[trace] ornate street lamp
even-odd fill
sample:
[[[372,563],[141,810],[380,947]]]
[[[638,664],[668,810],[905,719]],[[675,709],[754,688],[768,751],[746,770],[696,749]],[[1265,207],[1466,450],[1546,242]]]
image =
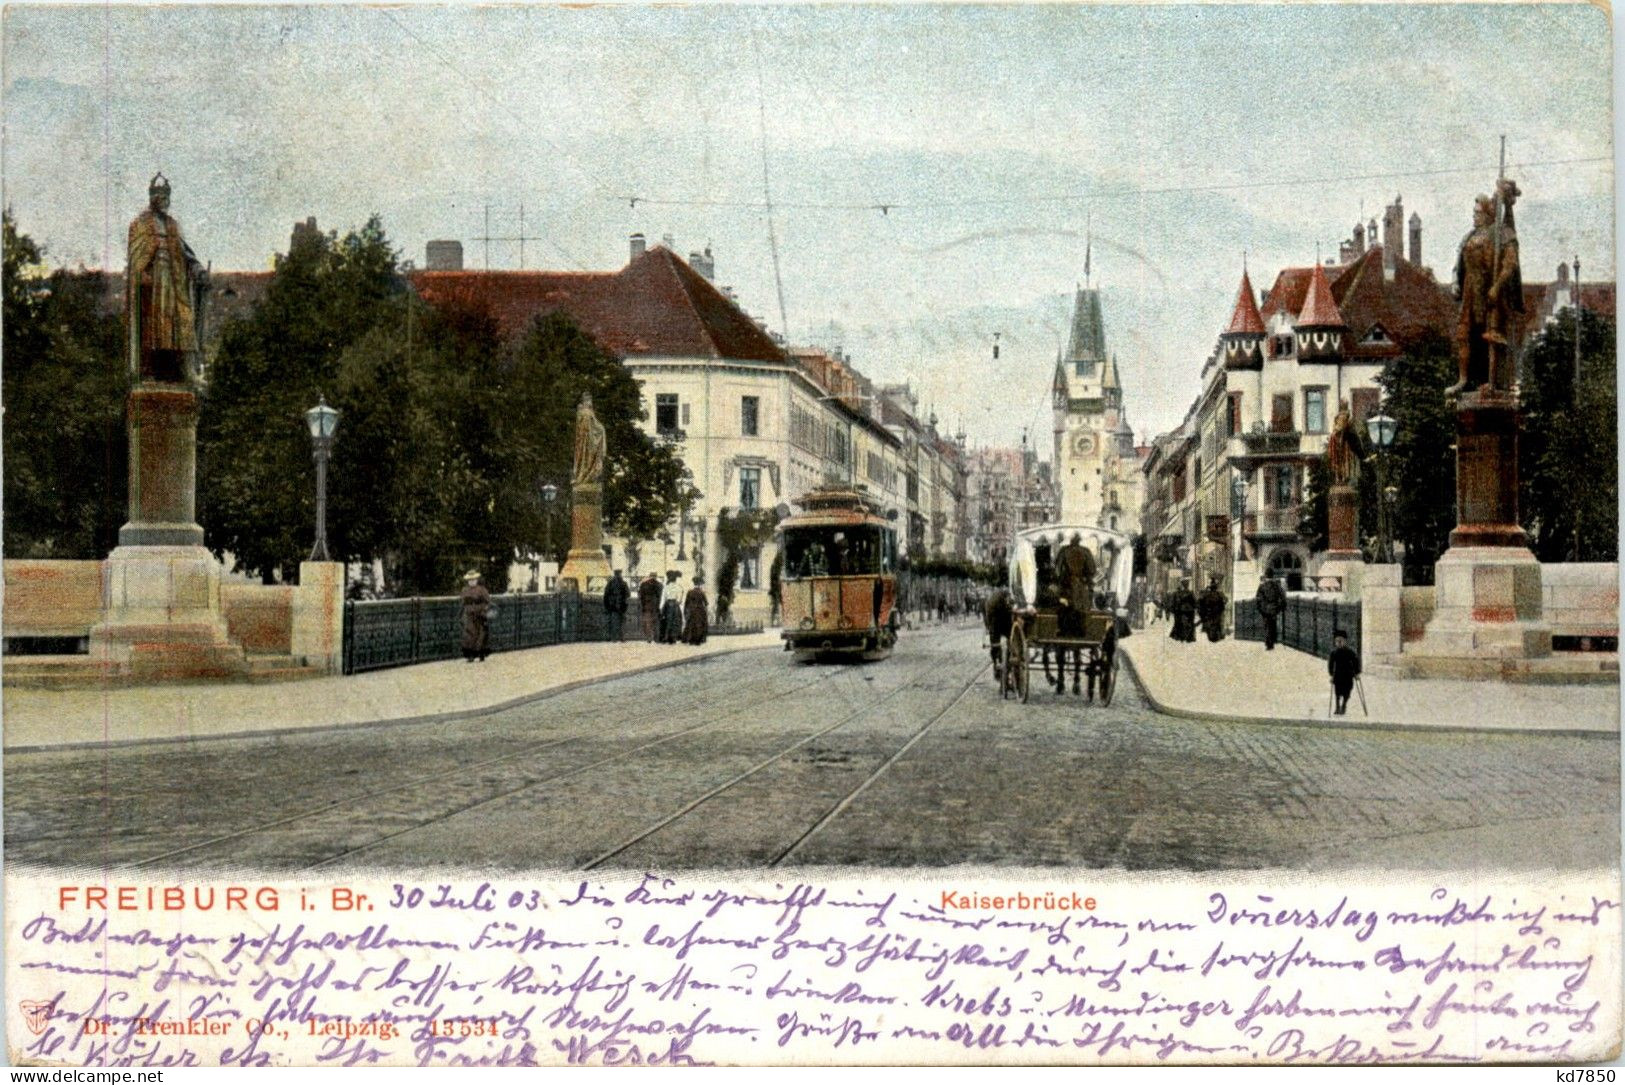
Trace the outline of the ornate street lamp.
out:
[[[552,529],[553,512],[559,488],[550,482],[543,485],[540,490],[544,512],[544,549],[541,557],[551,562],[553,557],[551,537]],[[540,559],[537,564],[536,576],[539,592],[543,589]]]
[[[321,396],[317,406],[304,413],[312,441],[317,481],[316,534],[309,561],[330,561],[326,536],[326,471],[331,449],[338,424],[340,412],[325,403],[325,396]]]
[[[1379,539],[1376,559],[1378,563],[1393,563],[1391,503],[1393,499],[1390,490],[1397,495],[1397,487],[1388,487],[1386,478],[1388,453],[1397,432],[1397,422],[1392,418],[1381,412],[1367,418],[1366,424],[1369,438],[1377,450]]]

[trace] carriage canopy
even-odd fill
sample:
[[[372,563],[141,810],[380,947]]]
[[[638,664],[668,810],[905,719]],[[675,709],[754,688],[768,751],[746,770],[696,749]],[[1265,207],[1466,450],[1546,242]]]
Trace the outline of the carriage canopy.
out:
[[[1009,558],[1009,581],[1016,604],[1024,606],[1035,605],[1042,585],[1054,582],[1057,552],[1077,534],[1096,561],[1095,593],[1106,596],[1105,605],[1119,616],[1126,616],[1128,600],[1133,581],[1133,551],[1131,538],[1123,533],[1092,526],[1050,524],[1024,530],[1017,533]]]

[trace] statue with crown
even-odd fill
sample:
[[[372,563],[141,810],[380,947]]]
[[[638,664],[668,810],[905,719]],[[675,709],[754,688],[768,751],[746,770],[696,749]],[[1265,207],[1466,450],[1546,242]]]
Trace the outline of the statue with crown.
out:
[[[194,384],[198,378],[204,296],[208,288],[208,273],[183,238],[179,222],[169,212],[172,184],[159,172],[149,184],[149,206],[131,222],[128,236],[125,309],[129,365],[132,381]]]
[[[140,681],[234,676],[246,670],[244,649],[230,638],[222,606],[222,568],[204,545],[204,532],[195,519],[197,394],[203,345],[202,322],[209,275],[183,238],[179,222],[170,214],[171,183],[160,173],[149,184],[149,206],[132,220],[128,234],[124,313],[130,389],[126,413],[129,454],[128,520],[119,530],[118,545],[103,565],[103,618],[90,632],[93,661],[108,674]]]

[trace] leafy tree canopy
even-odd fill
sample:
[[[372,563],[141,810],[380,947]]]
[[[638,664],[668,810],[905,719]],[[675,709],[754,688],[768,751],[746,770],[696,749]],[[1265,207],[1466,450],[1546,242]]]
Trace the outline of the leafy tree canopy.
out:
[[[103,273],[61,270],[45,276],[41,263],[44,251],[18,228],[8,208],[3,217],[4,368],[0,372],[0,396],[7,413],[3,444],[5,525],[4,548],[7,557],[100,558],[116,545],[117,531],[127,512],[127,445],[124,422],[125,381],[119,316],[105,308],[107,284]]]

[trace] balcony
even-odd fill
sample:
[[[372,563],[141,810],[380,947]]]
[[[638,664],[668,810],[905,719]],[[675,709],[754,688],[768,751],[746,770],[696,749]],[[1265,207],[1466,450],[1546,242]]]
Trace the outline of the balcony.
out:
[[[1298,456],[1302,451],[1302,433],[1295,431],[1248,433],[1230,438],[1227,451],[1233,460],[1257,460],[1277,457]]]
[[[1248,511],[1243,520],[1243,532],[1250,539],[1271,539],[1298,538],[1298,529],[1301,518],[1301,511],[1298,504],[1284,508],[1267,508]]]

